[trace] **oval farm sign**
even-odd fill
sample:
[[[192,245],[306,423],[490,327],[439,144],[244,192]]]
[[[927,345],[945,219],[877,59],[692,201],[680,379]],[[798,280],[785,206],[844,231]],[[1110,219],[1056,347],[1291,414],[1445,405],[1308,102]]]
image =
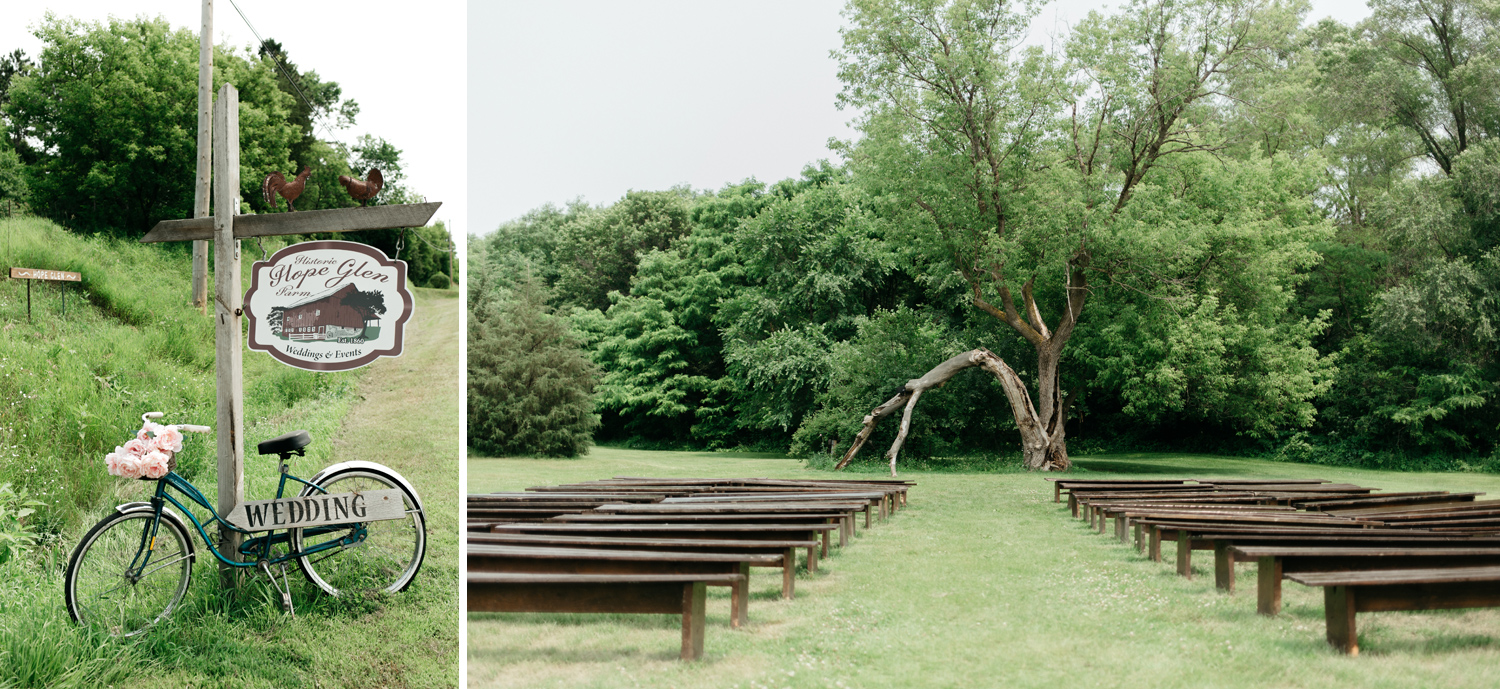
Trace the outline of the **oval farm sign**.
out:
[[[404,328],[413,313],[413,297],[406,287],[406,263],[388,259],[380,250],[368,245],[343,241],[317,241],[294,244],[275,253],[268,261],[254,262],[251,287],[245,296],[245,310],[249,320],[249,349],[266,352],[288,366],[315,371],[341,371],[365,366],[381,356],[401,356]]]

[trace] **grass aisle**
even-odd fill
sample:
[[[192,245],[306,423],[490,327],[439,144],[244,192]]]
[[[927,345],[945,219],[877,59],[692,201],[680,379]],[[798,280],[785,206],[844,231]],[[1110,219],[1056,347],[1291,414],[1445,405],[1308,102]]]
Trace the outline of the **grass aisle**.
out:
[[[1177,577],[1170,562],[1154,563],[1067,515],[1066,504],[1053,504],[1051,484],[1036,474],[902,472],[917,482],[907,510],[861,534],[851,548],[833,553],[816,575],[800,574],[795,601],[778,601],[776,577],[757,569],[747,630],[728,629],[728,596],[711,589],[705,661],[686,665],[677,661],[679,622],[667,616],[471,614],[468,621],[469,686],[666,687],[1348,687],[1494,687],[1500,682],[1500,610],[1361,614],[1361,657],[1334,654],[1325,643],[1322,592],[1287,582],[1282,616],[1266,619],[1255,614],[1253,565],[1241,565],[1239,592],[1223,596],[1213,588],[1211,558],[1195,553],[1195,580]],[[624,475],[818,477],[853,478],[852,474],[805,470],[798,461],[760,455],[652,452],[598,448],[581,460],[470,458],[468,491],[514,490],[533,485]],[[1216,457],[1130,455],[1079,459],[1091,477],[1181,476],[1321,478],[1400,490],[1429,489],[1500,492],[1500,477],[1474,474],[1412,474],[1338,469]]]

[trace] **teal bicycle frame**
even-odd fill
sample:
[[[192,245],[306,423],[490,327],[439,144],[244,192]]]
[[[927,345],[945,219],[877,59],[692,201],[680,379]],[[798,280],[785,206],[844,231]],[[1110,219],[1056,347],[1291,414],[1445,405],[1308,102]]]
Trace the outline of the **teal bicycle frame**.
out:
[[[143,530],[141,543],[128,571],[139,576],[149,564],[163,510],[169,502],[190,519],[208,548],[219,561],[232,567],[255,567],[263,562],[268,566],[330,550],[344,548],[362,541],[369,535],[364,523],[346,524],[302,528],[303,536],[313,536],[344,531],[349,531],[342,539],[326,541],[306,550],[292,551],[272,557],[271,546],[290,542],[290,529],[279,533],[273,529],[262,536],[247,538],[239,548],[239,554],[251,557],[247,562],[228,559],[220,552],[206,531],[206,526],[217,522],[221,528],[244,534],[258,533],[241,529],[220,516],[202,493],[189,481],[172,471],[157,481],[157,489],[150,502],[154,515],[148,527]],[[287,473],[283,463],[276,498],[282,500],[288,479],[301,483],[321,493],[328,493],[323,487]],[[213,515],[205,522],[201,522],[194,513],[166,490],[171,487]]]

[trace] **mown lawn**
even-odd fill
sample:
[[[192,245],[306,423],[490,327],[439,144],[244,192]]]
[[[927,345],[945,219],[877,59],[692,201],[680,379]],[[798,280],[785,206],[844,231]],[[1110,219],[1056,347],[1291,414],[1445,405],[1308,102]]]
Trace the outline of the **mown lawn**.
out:
[[[916,481],[908,509],[860,535],[850,548],[834,552],[816,575],[801,574],[793,602],[777,599],[777,578],[757,570],[748,629],[729,630],[727,594],[710,592],[706,660],[686,665],[676,660],[680,622],[667,616],[470,614],[468,620],[468,681],[471,686],[659,687],[1351,687],[1500,687],[1500,610],[1360,614],[1360,657],[1336,655],[1324,642],[1322,593],[1287,581],[1282,616],[1266,618],[1256,615],[1253,584],[1227,596],[1213,588],[1211,558],[1196,557],[1197,575],[1191,582],[1175,575],[1170,562],[1154,564],[1113,538],[1095,534],[1052,501],[1052,485],[1037,474],[911,471],[902,476]],[[806,470],[798,460],[755,454],[658,452],[597,448],[585,459],[469,458],[468,491],[481,492],[622,475],[701,476],[848,477],[852,474]],[[1500,475],[1393,473],[1205,456],[1140,454],[1074,458],[1092,477],[1256,477],[1321,478],[1380,487],[1388,491],[1427,489],[1500,492]],[[1253,576],[1253,565],[1241,565],[1241,579]]]

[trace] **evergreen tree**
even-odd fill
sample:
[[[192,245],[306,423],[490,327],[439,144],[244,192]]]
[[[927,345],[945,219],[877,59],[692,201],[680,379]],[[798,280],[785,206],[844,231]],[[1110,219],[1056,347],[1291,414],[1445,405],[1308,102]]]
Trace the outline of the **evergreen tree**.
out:
[[[469,444],[478,451],[501,455],[576,456],[586,452],[599,419],[592,411],[596,373],[592,362],[569,331],[568,322],[551,314],[545,286],[527,276],[503,300],[482,300],[470,310],[468,353]]]

